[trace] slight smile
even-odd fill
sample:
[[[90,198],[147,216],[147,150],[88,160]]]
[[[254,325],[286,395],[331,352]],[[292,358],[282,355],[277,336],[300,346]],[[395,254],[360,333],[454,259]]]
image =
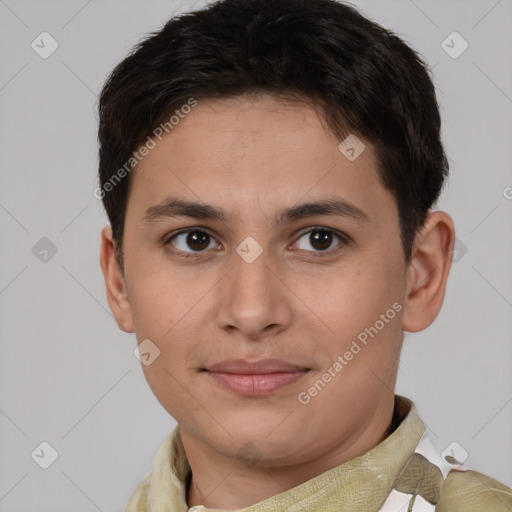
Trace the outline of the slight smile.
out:
[[[251,362],[241,359],[230,359],[202,369],[209,377],[226,388],[238,394],[245,396],[258,396],[270,394],[286,386],[292,385],[305,377],[312,369],[306,368],[275,359],[266,359],[255,362]]]

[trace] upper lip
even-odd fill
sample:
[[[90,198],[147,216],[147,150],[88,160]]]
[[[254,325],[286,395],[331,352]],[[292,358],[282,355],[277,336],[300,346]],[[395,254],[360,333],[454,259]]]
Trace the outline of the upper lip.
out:
[[[205,368],[204,369],[210,372],[241,374],[257,374],[280,373],[286,373],[304,370],[308,370],[308,368],[277,359],[264,359],[257,361],[249,361],[242,359],[230,359],[216,363]]]

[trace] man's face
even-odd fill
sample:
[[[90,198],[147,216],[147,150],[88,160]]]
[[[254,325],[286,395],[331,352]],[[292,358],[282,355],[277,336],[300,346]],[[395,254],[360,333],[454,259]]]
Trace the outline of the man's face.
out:
[[[124,239],[125,284],[138,343],[148,338],[160,351],[160,356],[142,369],[155,396],[179,424],[183,433],[217,452],[232,457],[247,455],[275,467],[309,460],[337,446],[350,445],[371,430],[373,421],[391,407],[402,336],[400,311],[406,292],[406,267],[401,245],[398,213],[395,200],[378,178],[376,157],[370,145],[352,162],[338,147],[340,142],[327,132],[314,109],[300,103],[285,103],[269,95],[251,99],[236,98],[216,102],[202,101],[145,157],[133,174],[126,215]],[[277,358],[288,365],[249,368],[245,363]],[[215,372],[213,366],[230,359],[241,363]],[[198,204],[184,208],[184,202]]]

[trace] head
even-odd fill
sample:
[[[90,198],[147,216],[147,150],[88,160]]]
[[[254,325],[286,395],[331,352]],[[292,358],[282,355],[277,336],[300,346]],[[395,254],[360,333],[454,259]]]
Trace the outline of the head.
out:
[[[223,0],[199,11],[173,18],[162,29],[141,42],[108,78],[100,98],[100,185],[95,194],[102,198],[111,225],[103,230],[101,259],[109,303],[120,328],[157,347],[159,356],[142,369],[158,400],[189,435],[226,456],[236,457],[250,441],[258,448],[258,458],[267,465],[298,463],[371,431],[373,418],[390,418],[403,331],[419,331],[432,324],[442,304],[454,240],[452,220],[444,213],[430,211],[441,190],[449,168],[440,138],[440,117],[433,84],[422,59],[399,38],[359,14],[354,8],[331,0]],[[301,370],[300,379],[273,391],[258,394],[236,393],[212,379],[214,365],[229,359],[259,360],[280,359]]]

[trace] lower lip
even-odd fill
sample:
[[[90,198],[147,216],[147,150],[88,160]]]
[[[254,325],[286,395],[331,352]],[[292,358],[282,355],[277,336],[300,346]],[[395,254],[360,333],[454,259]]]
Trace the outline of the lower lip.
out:
[[[308,373],[308,369],[299,371],[262,374],[237,374],[214,372],[206,372],[210,377],[225,387],[239,394],[247,396],[259,396],[271,393],[286,386],[296,383]]]

